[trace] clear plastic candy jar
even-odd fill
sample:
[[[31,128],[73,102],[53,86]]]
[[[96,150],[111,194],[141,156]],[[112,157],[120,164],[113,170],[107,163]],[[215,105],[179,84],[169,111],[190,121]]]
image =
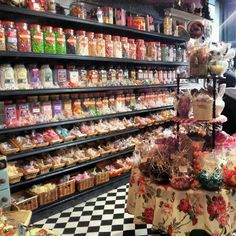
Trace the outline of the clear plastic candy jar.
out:
[[[18,64],[20,65],[15,65],[14,68],[14,72],[16,84],[18,89],[29,89],[29,87],[27,75],[27,71],[26,67],[22,64]]]
[[[169,55],[169,49],[167,44],[161,44],[161,61],[166,62],[168,61]]]
[[[135,39],[131,39],[127,40],[129,41],[129,49],[130,59],[132,59],[136,60],[136,49],[137,51],[136,46]]]
[[[1,65],[0,66],[0,80],[1,88],[4,90],[12,90],[17,89],[17,86],[15,82],[14,75],[14,71],[11,65],[9,64],[3,64]]]
[[[32,89],[37,89],[42,88],[41,82],[40,79],[39,70],[37,66],[38,65],[33,64],[29,66],[28,76],[28,80],[30,84]]]
[[[28,29],[28,25],[29,24],[21,22],[23,23],[16,23],[17,32],[18,38],[18,51],[23,52],[31,52],[31,38],[30,31]]]
[[[18,51],[17,34],[17,30],[16,30],[14,22],[10,21],[4,21],[2,22],[5,29],[6,46],[7,51]]]
[[[104,35],[105,41],[105,45],[106,57],[107,57],[109,58],[114,56],[113,44],[112,37],[111,35],[106,35],[108,34]]]
[[[105,57],[106,55],[105,41],[103,37],[103,34],[97,33],[99,34],[95,34],[97,51],[97,56],[100,57]]]
[[[48,122],[52,120],[53,116],[52,105],[51,101],[49,100],[49,96],[45,95],[46,96],[39,96],[39,99],[41,107],[40,106],[41,113],[43,117],[44,122]]]
[[[157,53],[156,42],[148,42],[147,51],[147,59],[151,61],[156,61],[157,59]]]
[[[64,67],[63,65],[55,65],[54,72],[54,80],[55,84],[61,88],[63,88],[68,87],[67,76],[67,71]]]
[[[50,65],[42,65],[40,69],[40,80],[42,84],[43,88],[52,88],[54,87],[53,80],[53,73],[50,67],[48,66]]]
[[[44,43],[43,32],[41,30],[41,26],[37,24],[32,24],[31,26],[30,24],[31,36],[32,52],[37,53],[44,53]]]
[[[65,35],[62,28],[54,28],[55,35],[56,41],[56,53],[59,54],[66,54],[66,40]]]
[[[129,44],[128,39],[127,37],[121,37],[122,47],[122,57],[125,58],[130,58],[130,51],[129,46],[130,48]]]
[[[5,28],[3,26],[1,20],[0,22],[0,51],[6,51],[6,47],[5,36]]]
[[[70,15],[76,17],[83,19],[86,19],[87,17],[87,11],[85,7],[85,4],[81,2],[78,0],[74,1],[72,4],[71,2],[70,9]]]
[[[143,39],[139,39],[135,42],[137,42],[136,59],[139,60],[145,60],[146,54],[146,47]]]
[[[112,36],[113,42],[113,49],[114,57],[118,58],[122,58],[122,45],[120,40],[120,36]]]
[[[45,26],[43,27],[44,41],[44,52],[47,53],[56,54],[56,46],[55,33],[53,31],[53,27],[49,26]]]
[[[97,54],[97,41],[94,37],[94,33],[92,32],[87,32],[88,42],[88,50],[89,56],[96,56]]]
[[[103,23],[109,24],[113,24],[114,23],[113,20],[113,8],[108,6],[104,6],[106,7],[102,7],[103,15]]]
[[[84,31],[77,31],[76,33],[77,37],[76,52],[79,55],[83,56],[87,56],[89,55],[88,46],[88,37],[86,36],[86,32]]]
[[[65,29],[64,32],[65,32],[66,40],[66,46],[67,54],[75,54],[76,52],[76,38],[74,34],[74,30],[72,29]]]

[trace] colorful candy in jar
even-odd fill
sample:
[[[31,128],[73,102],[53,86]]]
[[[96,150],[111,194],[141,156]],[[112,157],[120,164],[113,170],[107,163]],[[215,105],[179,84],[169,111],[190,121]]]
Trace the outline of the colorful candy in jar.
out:
[[[41,26],[36,24],[32,24],[31,26],[30,24],[31,36],[32,52],[37,53],[44,53],[44,43],[43,32],[41,30]]]
[[[77,36],[76,51],[76,53],[79,55],[84,56],[88,56],[89,54],[89,53],[88,46],[89,48],[88,41],[88,37],[86,36],[86,32],[84,31],[78,31],[76,32]]]
[[[41,113],[41,105],[39,99],[38,101],[38,96],[28,96],[27,99],[27,101],[29,105],[29,110],[33,120],[36,123],[42,123],[44,122],[44,118],[42,114]]]
[[[97,51],[96,55],[99,57],[105,57],[106,55],[105,45],[105,41],[103,37],[103,34],[97,33],[99,34],[95,34],[96,40],[96,46],[97,50],[95,51]]]
[[[39,98],[41,105],[41,113],[45,122],[48,122],[52,120],[53,118],[53,114],[51,101],[49,100],[49,96],[45,95],[46,96],[39,96]]]
[[[64,118],[62,107],[62,102],[59,98],[59,95],[51,95],[52,105],[53,121],[64,120],[65,116]]]
[[[29,105],[26,101],[25,99],[21,99],[16,101],[17,103],[17,113],[18,121],[20,126],[25,126],[32,125],[36,123],[31,115],[29,107]]]
[[[14,71],[11,65],[9,64],[4,64],[0,66],[0,87],[5,90],[12,90],[17,89],[17,85],[15,81],[14,75]]]
[[[19,123],[17,117],[17,111],[16,104],[12,104],[14,103],[10,100],[9,101],[5,101],[4,104],[5,121],[6,127],[15,127],[19,126]]]
[[[79,73],[77,68],[75,67],[77,66],[72,65],[68,65],[67,68],[67,79],[69,87],[79,87]]]
[[[83,116],[81,101],[78,97],[78,95],[76,94],[72,94],[71,96],[72,102],[72,106],[73,116],[76,118],[82,118]]]
[[[38,89],[42,88],[42,85],[40,79],[39,70],[35,64],[33,65],[29,65],[28,78],[30,85],[32,89]]]
[[[54,28],[56,43],[56,53],[59,54],[66,54],[67,50],[66,49],[66,38],[62,28]]]
[[[74,30],[72,29],[65,29],[66,43],[66,48],[67,54],[75,54],[76,52],[76,38],[74,34]]]
[[[45,53],[56,54],[56,46],[55,33],[53,31],[53,27],[51,26],[45,26],[43,27],[44,43],[44,51]]]
[[[29,87],[27,75],[27,70],[24,65],[20,64],[19,65],[15,65],[14,68],[14,72],[16,83],[18,89],[29,89]]]
[[[62,108],[64,117],[68,119],[73,119],[72,103],[72,99],[71,101],[70,96],[69,94],[62,94],[60,97],[62,101]]]
[[[105,41],[105,45],[106,57],[110,58],[114,56],[114,52],[113,45],[112,36],[107,34],[104,35]]]
[[[65,67],[62,65],[56,65],[54,69],[54,78],[55,84],[61,88],[65,88],[68,87],[67,74],[67,70],[63,68]]]
[[[18,51],[17,33],[17,32],[14,22],[10,21],[3,21],[2,23],[5,29],[6,48],[8,52],[9,51]]]

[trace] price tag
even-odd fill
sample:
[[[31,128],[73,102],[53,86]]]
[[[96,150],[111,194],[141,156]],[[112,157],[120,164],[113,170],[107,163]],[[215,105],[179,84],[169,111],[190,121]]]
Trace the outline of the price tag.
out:
[[[187,166],[179,166],[179,171],[182,173],[187,173],[188,171],[188,170]]]

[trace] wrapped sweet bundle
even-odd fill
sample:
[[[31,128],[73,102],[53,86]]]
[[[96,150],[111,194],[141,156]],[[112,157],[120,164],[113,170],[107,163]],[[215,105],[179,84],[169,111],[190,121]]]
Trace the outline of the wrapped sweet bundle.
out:
[[[207,91],[203,90],[198,91],[200,92],[193,91],[192,103],[193,105],[193,111],[194,119],[199,120],[205,121],[206,120],[212,120],[213,118],[213,99],[212,94]]]
[[[186,190],[190,188],[193,181],[193,172],[192,168],[193,160],[192,161],[193,148],[191,140],[185,135],[181,135],[179,138],[179,151],[172,154],[171,157],[171,178],[170,183],[173,188],[180,190]]]
[[[226,157],[227,161],[226,164],[223,168],[223,174],[224,182],[228,185],[232,187],[235,187],[236,185],[236,149],[234,146],[234,148],[230,150],[226,153]]]
[[[190,116],[191,111],[192,107],[191,102],[191,93],[190,95],[189,91],[184,91],[186,92],[183,92],[178,95],[177,96],[176,108],[178,113],[178,116],[182,118],[189,118]]]
[[[139,166],[140,171],[146,176],[149,177],[155,182],[162,184],[168,183],[169,182],[170,162],[168,150],[166,145],[159,142],[158,144],[154,143],[154,139],[148,146],[147,142],[145,146],[145,143],[143,147],[147,151],[141,151],[141,154],[142,158],[146,156],[146,160],[145,162],[141,162]]]
[[[39,132],[37,132],[33,130],[31,135],[31,139],[35,146],[38,147],[44,147],[49,145],[49,142],[45,141],[44,138],[43,134]]]
[[[72,135],[68,130],[68,129],[60,127],[57,127],[56,130],[57,134],[61,137],[59,138],[62,138],[64,142],[68,141],[72,141],[75,137],[75,135]]]
[[[11,142],[16,146],[22,151],[33,149],[35,146],[35,145],[32,141],[30,135],[26,135],[24,136],[18,136],[11,139]]]
[[[202,187],[207,190],[211,191],[215,191],[219,190],[222,186],[223,182],[222,171],[222,153],[210,152],[209,153],[205,153],[204,158],[200,158],[200,170],[198,175],[198,179]]]
[[[32,179],[36,177],[40,170],[37,167],[34,162],[35,161],[31,161],[29,162],[20,162],[19,164],[22,171],[24,175],[24,178],[27,179]]]

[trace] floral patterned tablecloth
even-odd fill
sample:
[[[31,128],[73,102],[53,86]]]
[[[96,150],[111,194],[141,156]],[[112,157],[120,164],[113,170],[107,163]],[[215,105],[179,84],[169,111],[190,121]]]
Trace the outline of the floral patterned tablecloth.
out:
[[[193,229],[200,229],[204,230],[212,236],[232,235],[232,233],[236,228],[236,190],[234,189],[228,190],[224,189],[218,192],[211,192],[203,190],[196,190],[178,191],[168,186],[162,186],[152,183],[149,178],[146,178],[141,175],[138,169],[133,169],[131,174],[127,205],[127,210],[129,213],[134,215],[134,224],[152,224],[154,228],[162,230],[174,236],[188,236]]]

